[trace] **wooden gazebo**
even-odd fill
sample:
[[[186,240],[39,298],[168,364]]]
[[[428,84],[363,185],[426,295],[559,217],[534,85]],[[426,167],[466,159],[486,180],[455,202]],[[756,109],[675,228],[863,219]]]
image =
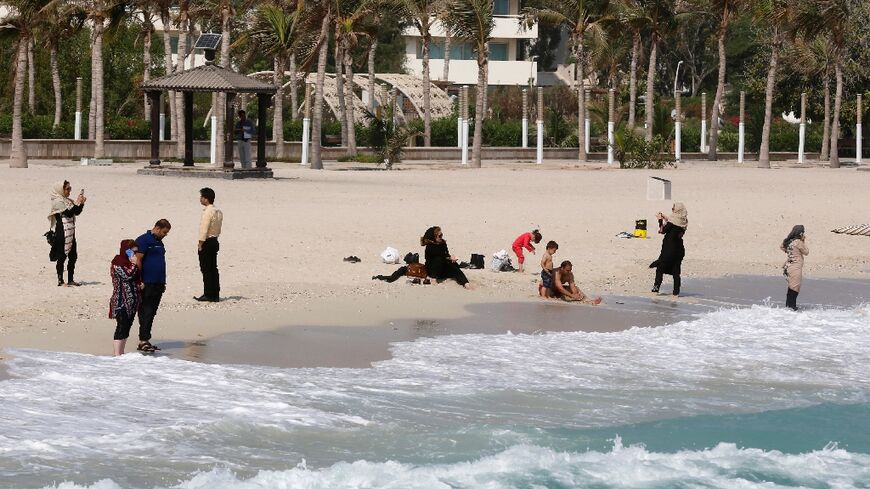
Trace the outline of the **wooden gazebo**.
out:
[[[186,134],[184,152],[184,167],[193,167],[193,92],[226,92],[227,104],[225,131],[225,158],[223,169],[233,169],[235,113],[230,108],[236,95],[240,93],[256,94],[258,101],[258,121],[256,169],[266,169],[265,149],[266,143],[267,113],[271,98],[277,92],[277,87],[207,62],[208,64],[143,82],[142,89],[149,98],[151,106],[151,149],[150,168],[160,167],[159,150],[160,98],[163,91],[183,92],[184,130]]]

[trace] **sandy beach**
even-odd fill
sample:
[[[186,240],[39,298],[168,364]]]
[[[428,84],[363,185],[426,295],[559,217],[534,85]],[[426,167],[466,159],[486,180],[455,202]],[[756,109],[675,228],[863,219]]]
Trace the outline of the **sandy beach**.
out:
[[[828,295],[831,300],[856,287],[867,298],[864,282],[870,278],[870,239],[831,234],[834,227],[866,222],[870,172],[784,164],[771,170],[698,162],[663,171],[617,170],[602,164],[489,162],[480,170],[461,169],[455,164],[407,164],[394,171],[364,171],[339,163],[320,173],[289,164],[274,164],[276,179],[269,181],[233,181],[136,175],[137,162],[107,167],[82,167],[70,162],[34,162],[25,171],[0,167],[0,193],[5,208],[0,246],[10,254],[0,272],[0,347],[109,354],[114,323],[106,317],[111,289],[107,266],[122,238],[135,238],[164,217],[174,226],[166,239],[169,283],[154,327],[155,343],[184,358],[198,359],[213,339],[210,360],[295,366],[362,366],[384,357],[387,343],[447,332],[501,332],[512,311],[535,325],[526,332],[574,329],[595,330],[595,322],[576,318],[612,314],[605,323],[618,328],[672,322],[650,320],[647,314],[621,315],[617,302],[648,311],[660,302],[688,314],[714,306],[714,296],[754,284],[737,304],[760,303],[769,296],[775,305],[784,299],[779,243],[795,223],[806,225],[810,252],[804,274],[811,279],[848,279],[856,282],[838,282]],[[467,292],[452,282],[429,286],[371,281],[371,275],[392,273],[396,266],[381,264],[378,254],[387,246],[423,254],[418,238],[431,225],[440,225],[453,254],[463,259],[508,248],[516,236],[537,227],[561,246],[555,260],[571,259],[581,288],[590,294],[604,295],[607,305],[592,313],[590,307],[544,302],[535,296],[539,255],[528,256],[526,274],[473,270],[467,274],[477,289]],[[673,180],[673,198],[687,204],[689,219],[683,275],[683,298],[649,293],[653,274],[646,266],[657,257],[662,239],[620,239],[617,233],[632,230],[635,219],[648,219],[652,228],[656,211],[668,212],[672,202],[646,200],[646,180],[651,175]],[[85,283],[79,288],[58,287],[42,233],[48,228],[49,186],[66,178],[89,199],[77,225],[79,258],[76,279]],[[203,292],[196,251],[196,234],[200,211],[198,188],[212,186],[225,217],[219,258],[223,302],[202,305],[191,298]],[[750,276],[699,294],[703,281],[738,274],[764,278],[760,287]],[[237,335],[255,332],[275,335],[296,347],[277,345],[266,336],[246,342]],[[356,265],[341,261],[351,254],[363,259]],[[799,302],[813,293],[809,284]],[[671,291],[667,277],[662,292]]]

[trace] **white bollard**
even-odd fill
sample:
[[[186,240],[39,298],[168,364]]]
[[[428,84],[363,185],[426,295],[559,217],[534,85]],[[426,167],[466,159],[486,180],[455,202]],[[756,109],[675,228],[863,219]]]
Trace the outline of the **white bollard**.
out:
[[[706,119],[701,119],[700,151],[702,153],[707,153],[706,142],[706,132],[707,134]]]
[[[805,157],[804,150],[805,152],[805,140],[806,126],[804,122],[799,125],[799,138],[798,159],[798,163],[804,163]]]
[[[584,124],[585,129],[584,134],[585,141],[584,142],[587,156],[590,151],[590,145],[591,137],[590,133],[591,123],[590,119],[586,118]]]
[[[310,128],[310,118],[303,118],[302,144],[301,153],[301,157],[300,164],[304,166],[308,164],[309,150]]]
[[[522,135],[521,148],[528,148],[528,118],[523,116],[522,123]]]
[[[461,149],[461,165],[467,165],[468,161],[468,142],[469,122],[463,119],[462,124],[462,135],[461,140],[462,144]]]
[[[745,146],[744,148],[745,139],[744,141],[745,131],[745,127],[742,121],[739,125],[739,129],[738,152],[738,163],[744,163],[744,152]]]
[[[675,161],[681,161],[681,120],[682,116],[681,111],[681,94],[678,90],[675,94]]]
[[[82,138],[81,132],[82,126],[82,113],[79,111],[75,113],[74,140],[81,140]]]
[[[457,119],[457,147],[462,148],[463,146],[463,120],[461,116],[461,114]]]
[[[862,94],[857,94],[856,113],[856,155],[855,160],[856,164],[861,164],[862,160]]]
[[[608,122],[608,137],[607,160],[608,164],[613,164],[614,160],[614,143],[615,145],[614,136],[614,132],[615,122]]]
[[[210,136],[211,134],[210,143],[210,164],[216,164],[217,158],[216,149],[217,151],[217,130],[216,125],[217,121],[217,117],[213,115],[210,119]]]
[[[612,165],[614,161],[614,148],[615,142],[614,138],[615,122],[615,89],[610,89],[608,93],[608,118],[607,139],[608,143],[607,154],[607,159],[608,165]]]
[[[537,139],[536,164],[543,164],[543,152],[544,130],[544,125],[543,121],[538,120],[536,124],[537,130]]]

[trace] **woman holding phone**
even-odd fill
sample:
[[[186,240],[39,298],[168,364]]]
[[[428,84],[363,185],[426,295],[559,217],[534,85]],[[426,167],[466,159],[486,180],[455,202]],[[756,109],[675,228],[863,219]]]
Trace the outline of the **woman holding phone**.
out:
[[[787,254],[787,258],[783,266],[783,270],[787,283],[786,307],[797,310],[797,298],[800,291],[802,279],[802,271],[804,263],[804,257],[808,255],[809,251],[806,242],[805,229],[803,225],[795,225],[789,234],[781,244],[780,249]]]
[[[116,327],[113,344],[113,356],[123,355],[127,338],[140,304],[142,284],[138,260],[135,254],[138,250],[135,240],[126,239],[120,242],[120,251],[111,262],[110,272],[113,288],[109,311],[109,319],[116,319]]]
[[[74,274],[77,257],[77,251],[75,235],[76,216],[80,215],[87,199],[84,195],[83,188],[74,202],[70,197],[72,186],[67,180],[54,185],[51,190],[51,209],[48,217],[51,228],[54,232],[54,238],[50,253],[50,260],[55,261],[59,287],[65,285],[63,278],[64,262],[66,262],[67,270],[67,286],[77,286],[81,284],[74,281]]]

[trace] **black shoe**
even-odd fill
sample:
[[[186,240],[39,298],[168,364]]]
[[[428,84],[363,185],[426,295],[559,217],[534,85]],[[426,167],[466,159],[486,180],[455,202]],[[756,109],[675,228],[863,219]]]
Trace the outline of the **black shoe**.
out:
[[[651,290],[651,292],[656,293],[658,293],[660,289],[659,286],[654,286]]]
[[[58,278],[58,281],[57,286],[62,286],[66,284],[62,278]]]
[[[343,261],[351,263],[356,263],[361,262],[361,259],[356,256],[352,255],[353,256],[349,256],[343,259]]]
[[[199,297],[194,297],[194,299],[200,302],[218,302],[220,301],[219,297],[211,297],[204,295],[203,295]]]

